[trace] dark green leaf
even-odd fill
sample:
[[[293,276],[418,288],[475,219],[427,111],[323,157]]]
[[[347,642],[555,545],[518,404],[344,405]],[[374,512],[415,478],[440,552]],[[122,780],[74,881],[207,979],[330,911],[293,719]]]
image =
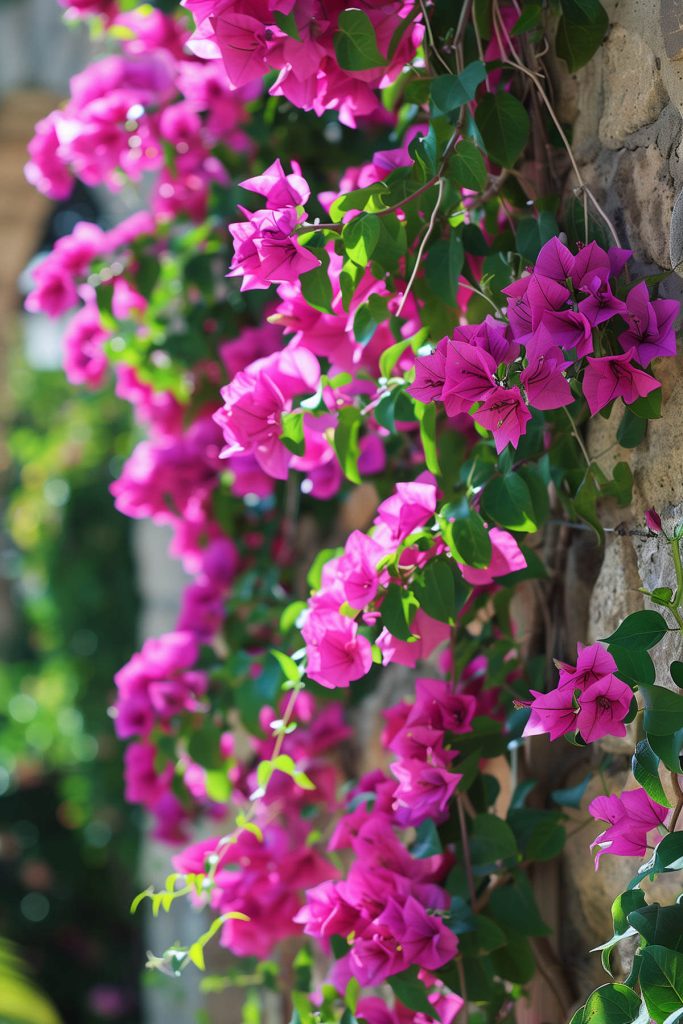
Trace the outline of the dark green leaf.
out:
[[[666,622],[660,613],[653,610],[644,610],[629,615],[609,637],[605,638],[603,642],[616,644],[623,648],[648,650],[657,644],[666,633],[668,628]]]
[[[644,687],[642,691],[645,709],[644,716],[644,725],[646,733],[656,736],[662,736],[669,735],[683,728],[683,695],[660,686]]]
[[[492,546],[488,531],[481,516],[476,511],[471,511],[464,517],[458,518],[449,524],[447,531],[447,538],[452,552],[457,561],[478,568],[485,568],[490,564],[492,555]]]
[[[660,759],[653,751],[647,739],[644,739],[637,743],[632,760],[632,769],[635,779],[649,795],[654,800],[664,806],[670,806],[662,786],[658,771]]]
[[[679,952],[656,945],[647,945],[639,954],[641,961],[639,981],[644,1000],[651,1017],[658,1024],[664,1024],[669,1014],[680,1009],[683,1005],[683,954]]]
[[[398,639],[407,640],[413,635],[410,626],[410,620],[415,609],[415,605],[410,600],[411,595],[398,585],[390,585],[387,589],[383,599],[381,608],[382,622],[389,632]]]
[[[673,681],[679,688],[683,688],[683,662],[679,661],[673,661],[670,666],[670,673]]]
[[[651,657],[646,650],[621,646],[620,644],[610,644],[608,648],[609,652],[617,663],[617,673],[624,681],[641,686],[653,685],[655,679],[655,668]]]
[[[642,441],[645,435],[647,428],[647,420],[637,416],[627,407],[624,412],[621,422],[617,431],[617,440],[622,447],[628,449],[637,447]]]
[[[637,994],[628,986],[621,984],[608,984],[596,989],[590,996],[582,1010],[577,1011],[569,1024],[634,1024],[640,1014],[641,1002]]]
[[[380,67],[386,65],[386,58],[379,52],[374,28],[367,14],[360,9],[352,8],[341,11],[338,21],[338,30],[334,36],[335,53],[340,67],[346,70],[359,71]]]
[[[486,77],[485,65],[481,61],[477,60],[466,66],[459,75],[442,75],[434,79],[431,84],[431,97],[435,108],[442,113],[447,114],[474,99],[477,88]]]
[[[443,848],[439,834],[435,824],[432,819],[427,819],[418,827],[415,840],[410,849],[411,856],[420,859],[443,853]]]
[[[320,266],[301,275],[300,280],[303,297],[310,306],[322,312],[331,313],[333,296],[332,287],[329,276],[328,266],[329,260],[326,256]]]
[[[443,622],[453,621],[464,602],[469,591],[452,560],[442,555],[429,561],[422,573],[421,578],[416,578],[413,589],[420,606],[429,616]]]
[[[642,906],[633,910],[628,916],[629,924],[636,929],[649,945],[659,945],[681,952],[683,948],[683,906],[679,903],[669,906],[663,906],[656,903],[647,906]],[[640,890],[631,890],[635,893]]]
[[[464,263],[464,248],[461,239],[455,232],[451,232],[448,239],[439,239],[430,246],[425,264],[425,276],[426,282],[431,291],[449,305],[455,305],[455,298],[457,293],[459,277]]]
[[[561,816],[560,812],[524,807],[509,811],[507,820],[513,831],[524,860],[543,861],[552,859],[559,855],[565,845],[566,833],[560,822]]]
[[[608,17],[599,0],[561,0],[562,15],[558,26],[555,43],[557,55],[565,60],[571,74],[587,63],[598,49],[609,27]]]
[[[400,1002],[411,1010],[417,1013],[424,1013],[430,1017],[439,1019],[434,1008],[427,998],[427,991],[423,982],[418,979],[418,968],[414,965],[407,969],[388,978],[387,982]]]
[[[380,218],[374,214],[362,214],[346,223],[342,230],[342,240],[348,257],[361,267],[366,267],[379,242],[381,231]]]
[[[481,153],[478,147],[470,140],[464,139],[458,143],[448,165],[447,174],[450,181],[460,188],[465,188],[481,192],[486,186],[488,179],[488,173]]]
[[[541,936],[549,934],[550,930],[541,918],[528,877],[521,872],[516,872],[511,881],[495,889],[491,894],[488,911],[497,922],[505,927],[521,931],[524,935]]]
[[[497,163],[506,168],[513,167],[526,146],[529,135],[529,117],[523,105],[509,92],[487,93],[478,103],[475,115],[475,120],[488,154]]]
[[[470,849],[473,874],[478,875],[485,875],[491,873],[507,862],[514,862],[517,856],[517,845],[514,833],[508,824],[492,814],[482,814],[475,818],[470,841]]]
[[[530,492],[525,482],[519,474],[511,473],[505,476],[493,478],[482,493],[481,505],[484,515],[498,525],[517,531],[536,531],[536,525]]]

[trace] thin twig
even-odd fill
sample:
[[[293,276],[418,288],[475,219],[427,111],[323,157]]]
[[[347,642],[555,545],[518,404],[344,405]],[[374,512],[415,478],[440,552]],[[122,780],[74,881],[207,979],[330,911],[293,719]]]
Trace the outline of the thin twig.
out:
[[[410,293],[419,269],[422,256],[427,243],[433,231],[443,195],[443,191],[444,179],[440,177],[438,185],[438,196],[427,227],[419,246],[416,256],[414,266],[398,307],[396,315],[400,317],[405,303]]]

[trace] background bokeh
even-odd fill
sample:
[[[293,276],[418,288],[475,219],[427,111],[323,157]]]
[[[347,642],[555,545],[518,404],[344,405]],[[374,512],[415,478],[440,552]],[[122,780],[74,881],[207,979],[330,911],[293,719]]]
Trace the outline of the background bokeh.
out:
[[[67,383],[61,370],[60,339],[63,325],[21,312],[30,262],[81,219],[107,221],[103,198],[78,189],[66,204],[50,204],[36,195],[23,180],[24,150],[35,120],[54,106],[67,91],[68,78],[88,63],[91,44],[82,28],[65,26],[55,0],[0,0],[0,300],[0,417],[0,500],[4,525],[0,555],[0,987],[9,1006],[13,998],[27,1024],[42,1024],[58,1018],[71,1024],[140,1021],[140,966],[145,961],[139,920],[128,913],[135,892],[141,822],[122,798],[121,746],[114,739],[107,713],[113,689],[112,676],[138,642],[138,606],[129,521],[115,512],[107,489],[131,443],[128,411],[112,394],[79,392]]]

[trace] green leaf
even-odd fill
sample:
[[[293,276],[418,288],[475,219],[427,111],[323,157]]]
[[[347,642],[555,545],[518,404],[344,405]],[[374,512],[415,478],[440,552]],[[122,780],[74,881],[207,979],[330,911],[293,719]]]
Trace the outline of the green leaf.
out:
[[[652,749],[647,739],[642,739],[637,745],[632,760],[632,771],[636,780],[653,800],[664,806],[670,806],[662,785],[658,771],[660,759]]]
[[[561,0],[562,13],[556,34],[555,47],[557,55],[567,63],[568,69],[572,74],[585,65],[598,49],[609,27],[609,19],[599,0]]]
[[[670,735],[683,728],[683,695],[660,686],[644,687],[642,691],[645,710],[644,715],[644,726],[646,733],[658,736]]]
[[[356,484],[361,484],[361,479],[358,469],[359,447],[359,436],[362,420],[361,413],[356,406],[350,405],[340,409],[338,423],[334,433],[334,447],[342,469],[347,479]]]
[[[460,188],[465,188],[480,191],[484,189],[488,181],[488,173],[480,150],[471,140],[463,139],[457,145],[448,163],[447,174],[450,181]]]
[[[683,1005],[683,954],[665,947],[656,945],[647,945],[639,954],[641,961],[639,982],[644,1000],[651,1017],[658,1024],[664,1024],[669,1014],[680,1009]]]
[[[567,806],[579,809],[583,797],[592,777],[592,773],[588,773],[584,779],[573,787],[555,789],[550,794],[553,801],[560,806]]]
[[[558,856],[564,847],[566,832],[560,823],[562,815],[558,812],[539,809],[522,807],[509,811],[507,819],[513,831],[522,856],[524,860],[539,861],[551,860]]]
[[[650,735],[648,738],[652,748],[669,770],[679,773],[681,769],[680,754],[683,749],[683,728],[667,735]]]
[[[381,610],[382,622],[389,632],[398,639],[406,641],[413,635],[410,626],[410,621],[416,607],[415,603],[411,599],[412,595],[400,586],[392,584],[388,586],[382,602]]]
[[[438,556],[427,563],[420,577],[416,577],[413,587],[413,591],[422,609],[430,616],[442,622],[452,622],[463,605],[469,590],[450,558]]]
[[[274,17],[275,21],[279,28],[289,36],[297,41],[301,42],[301,39],[295,17],[293,12],[289,14],[284,14],[279,11],[274,11]]]
[[[301,275],[299,279],[301,284],[302,294],[307,303],[318,311],[332,313],[333,292],[328,270],[329,258],[326,253],[322,256],[322,251],[318,250],[315,254],[324,260],[320,266]]]
[[[430,246],[425,263],[425,280],[430,290],[439,298],[451,306],[455,305],[460,273],[464,263],[464,248],[461,238],[455,232],[451,232],[448,239],[439,239]]]
[[[570,1024],[635,1024],[640,1013],[641,1003],[639,996],[628,986],[621,984],[607,984],[595,990],[588,999],[584,1007],[573,1016]]]
[[[624,647],[618,644],[610,644],[608,650],[616,662],[617,666],[617,674],[626,682],[640,686],[652,685],[655,681],[656,674],[654,664],[650,655],[644,649]]]
[[[447,526],[446,537],[454,557],[457,561],[476,568],[485,568],[490,564],[492,555],[492,547],[489,533],[481,516],[475,511],[470,511],[465,517],[457,518]]]
[[[489,902],[488,912],[500,925],[520,931],[525,935],[544,936],[549,934],[550,930],[541,918],[528,877],[520,871],[514,874],[511,881],[493,890]]]
[[[514,862],[517,857],[517,844],[514,833],[508,824],[493,814],[480,814],[475,818],[470,840],[470,850],[473,874],[478,875],[487,875],[497,870],[507,862]]]
[[[302,455],[305,449],[303,421],[303,413],[299,411],[287,412],[282,415],[282,431],[280,438],[287,449],[297,455]]]
[[[623,648],[648,650],[657,644],[668,631],[667,623],[659,612],[652,610],[644,610],[629,615],[609,637],[605,638],[603,642],[616,644]]]
[[[416,837],[414,842],[410,849],[411,856],[418,859],[422,859],[443,853],[443,846],[436,826],[433,820],[428,818],[417,828]]]
[[[521,102],[508,92],[487,93],[478,103],[475,115],[475,120],[488,154],[495,162],[506,168],[513,167],[527,144],[530,124],[528,115]]]
[[[379,361],[380,377],[389,378],[396,364],[405,351],[411,346],[413,339],[408,338],[394,344],[384,351],[380,357]]]
[[[649,945],[655,945],[664,946],[679,952],[683,951],[683,906],[679,903],[669,906],[661,906],[657,903],[636,908],[628,915],[629,924],[634,927]],[[631,890],[635,892],[640,890]]]
[[[481,61],[477,60],[467,65],[459,75],[441,75],[431,81],[431,98],[434,106],[438,112],[448,114],[474,99],[477,87],[483,82],[486,76],[486,67]]]
[[[353,262],[362,267],[366,267],[379,242],[381,233],[380,218],[374,214],[361,214],[345,224],[342,230],[342,241],[348,256]]]
[[[414,965],[406,970],[389,977],[387,981],[398,1000],[411,1010],[417,1013],[424,1013],[430,1017],[439,1019],[432,1004],[428,1001],[426,986],[418,979],[418,968]]]
[[[536,531],[536,525],[530,491],[522,477],[514,473],[510,473],[504,476],[493,478],[482,493],[481,506],[485,517],[500,526],[517,531]]]
[[[341,11],[338,21],[338,30],[334,36],[334,46],[338,64],[343,70],[360,71],[385,66],[386,58],[379,52],[374,28],[367,14],[359,9],[352,8]]]
[[[417,402],[413,407],[420,426],[420,436],[427,468],[438,477],[441,472],[438,457],[438,451],[436,441],[436,420],[437,414],[436,405],[432,403],[427,405]]]
[[[520,16],[513,26],[510,34],[514,37],[537,28],[540,23],[542,12],[541,4],[531,3],[525,5],[523,10]]]
[[[491,958],[495,971],[499,976],[517,984],[525,984],[531,980],[536,970],[536,962],[528,939],[516,929],[508,929],[506,933],[506,945],[491,953]]]
[[[673,661],[670,666],[670,673],[673,681],[679,688],[683,688],[683,662],[679,661]]]
[[[622,447],[628,449],[637,447],[642,441],[645,435],[647,428],[647,420],[637,416],[627,407],[624,412],[621,422],[617,431],[617,440]]]

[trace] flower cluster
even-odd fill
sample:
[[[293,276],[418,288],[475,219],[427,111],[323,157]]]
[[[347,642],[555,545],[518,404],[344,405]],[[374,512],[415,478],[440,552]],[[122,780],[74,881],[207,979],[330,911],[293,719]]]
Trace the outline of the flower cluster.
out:
[[[419,357],[410,393],[421,402],[441,401],[449,417],[468,412],[476,423],[492,433],[499,453],[509,444],[516,449],[532,417],[532,410],[552,410],[571,405],[575,398],[570,380],[577,379],[583,366],[581,386],[593,416],[619,397],[628,406],[660,386],[644,369],[654,357],[675,354],[673,323],[679,306],[674,300],[650,300],[644,281],[630,289],[624,302],[614,296],[610,282],[620,274],[630,253],[618,249],[603,250],[593,241],[574,254],[556,237],[543,245],[532,272],[502,290],[508,296],[507,324],[489,316],[483,324],[458,327],[451,338],[442,339],[432,354]],[[597,330],[616,317],[625,320],[627,327],[616,337],[622,353],[599,354]]]
[[[320,261],[296,240],[295,231],[305,217],[303,207],[310,196],[310,189],[302,177],[298,165],[294,164],[296,173],[286,175],[278,158],[263,174],[241,182],[241,187],[267,197],[266,208],[253,213],[242,208],[248,222],[231,224],[229,228],[234,244],[234,255],[230,272],[232,276],[242,276],[242,289],[264,289],[275,283],[290,283],[298,280],[300,275],[320,265]]]
[[[344,27],[341,15],[347,10],[343,4],[312,0],[300,6],[260,0],[256,3],[247,3],[242,0],[183,0],[183,5],[194,15],[197,26],[189,44],[193,52],[202,58],[222,60],[228,82],[235,88],[259,81],[272,69],[279,73],[269,92],[283,97],[296,107],[321,115],[327,110],[336,110],[342,123],[354,128],[358,118],[374,114],[379,106],[374,89],[393,83],[407,62],[413,58],[423,36],[422,26],[411,22],[411,5],[399,1],[361,3],[354,10],[371,25],[376,41],[375,53],[359,67],[344,57]]]
[[[577,732],[587,744],[608,736],[624,737],[627,733],[624,721],[629,713],[633,697],[633,690],[616,675],[617,666],[613,656],[598,643],[588,646],[579,645],[576,666],[559,663],[559,686],[545,694],[532,690],[531,713],[523,735],[529,736],[547,733],[552,741],[570,732]]]

